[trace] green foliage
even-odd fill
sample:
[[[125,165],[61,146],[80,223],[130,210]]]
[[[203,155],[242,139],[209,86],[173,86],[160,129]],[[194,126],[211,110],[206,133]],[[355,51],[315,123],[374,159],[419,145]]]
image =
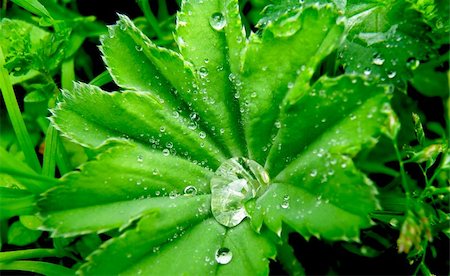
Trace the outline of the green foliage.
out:
[[[0,139],[1,244],[8,250],[0,253],[0,270],[22,270],[45,274],[74,274],[102,275],[117,274],[262,275],[271,273],[270,260],[279,261],[288,274],[303,275],[305,271],[288,237],[297,232],[304,240],[319,239],[366,258],[382,256],[385,250],[394,249],[416,264],[410,273],[431,274],[428,259],[441,257],[438,244],[449,239],[449,182],[448,118],[413,103],[412,97],[433,100],[440,105],[437,112],[448,112],[448,52],[443,52],[448,42],[448,4],[436,1],[251,1],[251,10],[245,14],[238,0],[183,0],[176,15],[170,15],[165,1],[159,1],[156,14],[147,1],[136,1],[144,16],[133,19],[120,14],[117,23],[106,28],[92,17],[84,17],[76,12],[76,1],[15,1],[0,25],[1,89],[7,111],[1,113],[2,131]],[[83,49],[83,41],[97,38],[107,71],[94,78],[90,59]],[[8,249],[11,245],[37,248],[12,251]],[[91,84],[81,82],[80,75],[87,76]],[[46,257],[59,257],[59,262],[47,261]],[[17,98],[25,103],[21,111]],[[329,270],[339,272],[339,264]]]

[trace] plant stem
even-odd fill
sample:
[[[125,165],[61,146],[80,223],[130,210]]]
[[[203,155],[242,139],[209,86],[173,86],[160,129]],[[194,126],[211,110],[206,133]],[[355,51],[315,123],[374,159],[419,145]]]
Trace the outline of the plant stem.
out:
[[[98,86],[102,86],[106,84],[111,82],[112,80],[110,73],[106,70],[104,71],[89,82],[89,84]]]
[[[158,21],[154,15],[149,4],[149,0],[139,0],[138,3],[140,3],[141,8],[147,20],[155,32],[158,39],[163,39],[163,34],[160,28]]]
[[[25,156],[26,161],[31,168],[37,172],[41,172],[40,164],[32,143],[24,121],[18,105],[7,69],[4,67],[5,63],[5,59],[1,47],[0,50],[0,89],[2,93],[8,113],[10,119],[17,138],[19,144]]]
[[[20,250],[4,252],[0,252],[0,262],[8,262],[20,259],[31,259],[49,257],[61,257],[61,255],[59,251],[55,249],[45,249],[41,248],[39,249],[32,249]]]
[[[408,209],[410,205],[410,200],[411,196],[409,187],[407,181],[406,176],[406,172],[404,168],[404,163],[401,156],[399,149],[397,145],[397,140],[396,138],[393,142],[393,144],[398,161],[399,162],[402,185],[405,191]]]
[[[31,261],[15,261],[11,262],[5,263],[0,263],[0,270],[10,270],[27,271],[41,274],[46,275],[75,275],[74,271],[70,269],[63,266],[45,262]]]
[[[50,177],[54,177],[55,175],[56,158],[56,154],[58,146],[59,138],[57,130],[50,124],[49,125],[46,134],[44,155],[42,171],[42,175]]]
[[[46,164],[46,157],[56,159],[55,161],[48,160],[48,162],[55,162],[58,166],[59,171],[62,176],[71,170],[69,157],[67,157],[67,153],[62,143],[57,130],[43,118],[39,118],[38,122],[39,126],[43,132],[48,132],[45,141],[44,164]],[[46,175],[44,176],[54,177],[55,174],[53,169],[53,175]],[[54,167],[55,165],[50,166],[52,163],[48,163],[46,166]],[[47,171],[47,174],[52,172]],[[49,138],[51,134],[53,137]],[[52,140],[46,141],[51,138]],[[51,144],[56,143],[56,145]],[[56,142],[54,140],[55,138]],[[46,151],[49,150],[49,152]]]

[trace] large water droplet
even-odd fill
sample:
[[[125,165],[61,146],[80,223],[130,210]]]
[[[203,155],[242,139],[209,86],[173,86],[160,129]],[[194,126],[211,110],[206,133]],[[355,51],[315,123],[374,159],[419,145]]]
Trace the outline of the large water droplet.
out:
[[[244,204],[248,201],[263,194],[267,188],[270,180],[268,174],[261,165],[252,160],[241,157],[236,157],[228,160],[221,164],[211,181],[211,210],[216,220],[223,225],[229,227],[233,227],[239,224],[248,214],[245,208]]]
[[[225,27],[226,23],[226,22],[225,18],[223,14],[219,12],[215,12],[217,13],[212,14],[209,21],[212,28],[216,30],[216,31],[220,31]]]
[[[216,251],[215,258],[217,262],[217,263],[222,264],[228,264],[232,259],[232,252],[227,248],[221,248]]]

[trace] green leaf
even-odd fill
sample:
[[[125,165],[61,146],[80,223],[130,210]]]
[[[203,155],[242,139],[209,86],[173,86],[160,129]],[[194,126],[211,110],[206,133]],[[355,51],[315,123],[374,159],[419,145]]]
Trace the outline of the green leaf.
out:
[[[164,206],[170,205],[172,201],[171,197],[184,194],[186,187],[194,187],[196,194],[201,195],[209,192],[209,178],[213,175],[210,171],[181,158],[172,155],[164,156],[159,152],[143,146],[131,145],[118,145],[108,149],[98,156],[98,159],[87,163],[81,167],[81,172],[72,173],[65,176],[62,180],[62,184],[49,191],[39,204],[45,220],[44,224],[48,228],[54,230],[53,235],[73,236],[81,233],[102,232],[115,228],[125,227],[145,213],[153,212]],[[185,204],[189,204],[192,200],[186,195]]]
[[[181,271],[178,265],[173,265],[173,257],[176,253],[178,264],[190,264],[183,267],[183,273],[194,275],[214,274],[219,275],[230,275],[237,271],[243,275],[268,274],[268,257],[274,257],[275,253],[274,248],[264,237],[255,233],[247,221],[234,228],[227,230],[213,219],[205,220],[198,214],[196,209],[192,209],[191,214],[185,213],[184,220],[190,219],[190,223],[181,220],[180,215],[175,212],[163,212],[159,215],[151,216],[142,219],[135,230],[131,230],[119,237],[111,240],[101,249],[93,254],[87,264],[81,267],[80,272],[98,274],[114,274],[121,273],[130,275],[135,274],[177,274]],[[217,263],[216,256],[219,249],[229,250],[231,257],[226,264]],[[132,249],[129,244],[136,244]]]
[[[298,101],[286,107],[282,112],[278,120],[279,132],[275,138],[266,163],[266,167],[271,175],[275,176],[284,168],[297,158],[302,158],[303,153],[309,159],[314,158],[320,158],[328,154],[345,154],[353,156],[358,152],[363,144],[373,143],[372,137],[380,133],[380,125],[385,124],[388,105],[388,100],[385,87],[370,84],[364,79],[354,76],[343,76],[338,78],[331,79],[325,77],[316,82]]]
[[[25,190],[21,190],[16,188],[8,188],[0,187],[1,195],[0,199],[2,203],[0,207],[0,219],[8,219],[14,216],[20,215],[31,214],[35,213],[37,210],[35,205],[37,200],[36,196]]]
[[[241,156],[246,153],[244,147],[245,143],[242,138],[240,125],[236,123],[239,119],[239,108],[236,100],[239,96],[239,88],[235,78],[240,69],[242,52],[246,40],[239,13],[238,1],[234,0],[221,1],[217,0],[207,1],[183,1],[181,11],[177,16],[177,42],[182,55],[194,64],[197,73],[200,79],[199,93],[201,98],[197,101],[190,99],[201,118],[209,125],[216,126],[212,133],[218,140],[228,148],[232,156]]]
[[[294,87],[298,91],[307,88],[315,68],[321,60],[335,49],[340,42],[343,32],[343,23],[337,23],[338,15],[337,11],[329,5],[323,6],[314,6],[304,9],[296,9],[281,17],[276,21],[267,25],[260,37],[256,35],[252,35],[245,52],[244,65],[241,78],[242,84],[241,106],[246,138],[251,159],[263,164],[271,144],[271,140],[276,133],[275,125],[282,102]],[[296,99],[297,95],[293,94],[288,97]]]
[[[341,18],[341,11],[331,5],[302,5],[285,12],[264,23],[264,29],[246,39],[243,33],[236,1],[184,1],[178,17],[176,39],[181,53],[156,46],[124,15],[102,40],[103,55],[113,78],[124,92],[106,92],[92,85],[76,84],[74,90],[64,92],[63,99],[53,111],[52,122],[64,135],[98,155],[80,167],[80,171],[63,176],[59,185],[43,194],[39,203],[44,227],[54,236],[67,237],[108,232],[111,238],[90,255],[77,271],[81,274],[216,274],[264,275],[268,273],[268,258],[275,258],[278,239],[273,233],[281,235],[281,231],[295,230],[306,238],[315,236],[330,240],[359,240],[359,230],[371,226],[369,213],[380,208],[376,198],[377,190],[372,182],[354,166],[352,158],[364,148],[374,145],[378,135],[394,128],[388,124],[393,117],[387,88],[370,79],[351,75],[333,78],[320,76],[325,72],[317,67],[325,60],[327,67],[335,67],[333,51],[339,47],[344,35],[345,19]],[[233,216],[238,208],[238,224],[228,225],[216,218]],[[211,203],[222,205],[211,211]],[[343,1],[337,1],[342,11]],[[269,171],[271,178],[261,165]],[[174,266],[174,255],[178,265]]]
[[[49,13],[45,7],[37,0],[12,0],[14,3],[33,13],[42,17],[46,17],[51,18],[50,14]]]
[[[0,173],[4,173],[11,176],[21,184],[20,188],[26,189],[29,192],[37,194],[46,190],[53,186],[53,185],[57,180],[50,178],[42,176],[37,173],[24,163],[13,155],[8,152],[2,148],[0,148]]]
[[[108,139],[113,138],[131,139],[153,148],[163,149],[169,154],[175,154],[196,160],[214,168],[224,158],[209,137],[204,137],[201,131],[190,126],[187,119],[182,117],[177,111],[172,109],[148,93],[127,91],[122,93],[108,93],[97,87],[83,84],[76,84],[73,91],[64,91],[64,99],[53,111],[54,115],[52,119],[57,128],[66,136],[76,142],[86,147],[98,147]],[[112,107],[114,112],[110,113]]]
[[[353,23],[350,27],[349,33],[344,44],[340,50],[339,56],[347,73],[358,73],[377,78],[383,82],[404,86],[404,82],[411,76],[411,70],[415,68],[421,59],[425,59],[431,52],[427,26],[423,23],[419,12],[413,9],[410,1],[391,1],[366,3],[362,5],[359,1],[349,1],[346,8],[346,14]]]
[[[124,16],[121,16],[117,24],[109,27],[109,35],[103,36],[101,40],[102,44],[101,49],[105,63],[115,82],[121,87],[125,89],[134,90],[142,92],[146,91],[150,92],[162,102],[175,106],[180,103],[176,98],[173,89],[178,88],[173,86],[167,73],[168,69],[172,71],[173,78],[179,81],[188,83],[194,81],[193,74],[190,69],[178,55],[174,52],[157,47],[135,27],[131,20]],[[162,60],[166,61],[165,68],[166,72],[162,72],[160,67]]]
[[[42,232],[40,231],[31,230],[25,227],[20,221],[15,221],[10,227],[8,231],[8,244],[16,245],[18,246],[22,246],[27,245],[34,242],[41,236]]]

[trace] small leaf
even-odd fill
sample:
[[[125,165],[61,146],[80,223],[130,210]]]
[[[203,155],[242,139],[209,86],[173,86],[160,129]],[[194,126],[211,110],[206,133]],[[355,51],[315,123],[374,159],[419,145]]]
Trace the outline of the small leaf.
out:
[[[423,128],[419,115],[415,114],[417,113],[412,113],[412,117],[414,122],[414,128],[418,142],[419,142],[419,144],[423,146],[425,141],[425,136]]]
[[[12,224],[8,230],[8,244],[20,246],[24,246],[34,242],[41,236],[42,232],[40,231],[31,230],[22,225],[21,221],[17,221]]]
[[[40,16],[45,17],[51,18],[51,17],[49,13],[45,7],[37,0],[13,0],[11,1],[18,5],[31,12]]]

